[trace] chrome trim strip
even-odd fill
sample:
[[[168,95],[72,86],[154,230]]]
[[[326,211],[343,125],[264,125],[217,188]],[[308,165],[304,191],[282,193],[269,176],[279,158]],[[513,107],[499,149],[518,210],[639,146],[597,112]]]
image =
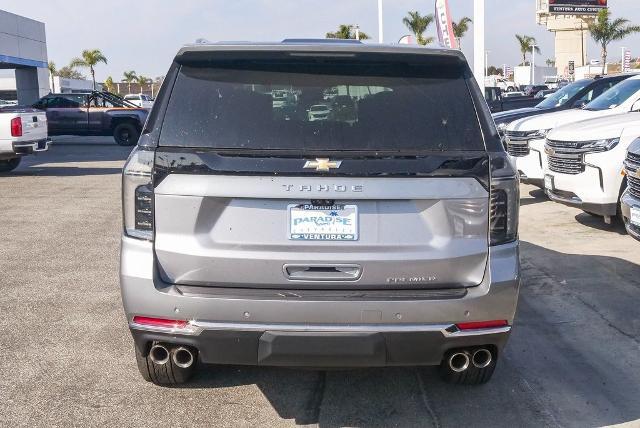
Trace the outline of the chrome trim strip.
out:
[[[455,324],[358,324],[338,325],[316,324],[256,323],[224,322],[192,321],[184,328],[169,328],[150,326],[129,322],[129,328],[153,332],[177,334],[195,336],[206,330],[255,331],[265,331],[310,332],[379,332],[383,333],[404,332],[440,332],[446,337],[456,337],[477,336],[491,334],[507,333],[511,330],[511,326],[482,329],[448,331],[455,328]]]

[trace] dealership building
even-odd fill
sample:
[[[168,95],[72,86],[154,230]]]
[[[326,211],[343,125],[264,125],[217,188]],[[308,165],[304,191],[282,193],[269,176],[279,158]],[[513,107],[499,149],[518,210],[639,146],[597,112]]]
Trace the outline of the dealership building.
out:
[[[543,25],[555,35],[555,65],[559,75],[570,75],[569,64],[573,63],[574,67],[580,67],[588,64],[587,47],[587,39],[589,35],[588,27],[590,23],[594,22],[597,14],[600,10],[607,7],[607,0],[536,0],[536,16],[538,24]]]
[[[14,70],[15,76],[15,89],[7,88],[7,93],[12,92],[20,104],[31,104],[49,92],[49,79],[45,25],[41,22],[4,11],[0,10],[0,69],[9,70]]]

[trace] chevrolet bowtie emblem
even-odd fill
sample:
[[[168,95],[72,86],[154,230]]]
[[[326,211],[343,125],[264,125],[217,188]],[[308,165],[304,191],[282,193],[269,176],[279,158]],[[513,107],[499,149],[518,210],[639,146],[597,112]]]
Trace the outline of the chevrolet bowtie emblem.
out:
[[[315,161],[306,161],[306,162],[303,168],[308,169],[315,169],[318,171],[328,171],[333,168],[339,168],[342,162],[343,161],[332,161],[327,158],[316,158]]]

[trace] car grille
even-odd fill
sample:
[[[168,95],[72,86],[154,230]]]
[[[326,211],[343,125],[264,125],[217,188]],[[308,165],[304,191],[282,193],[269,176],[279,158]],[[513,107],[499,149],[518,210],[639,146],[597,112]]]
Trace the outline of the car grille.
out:
[[[582,153],[576,153],[577,143],[573,142],[555,141],[547,140],[546,147],[546,152],[548,156],[548,166],[551,171],[566,174],[579,174],[585,171],[585,166]]]
[[[628,153],[627,157],[624,164],[625,168],[627,172],[627,179],[628,183],[629,193],[636,198],[640,198],[640,178],[638,178],[637,173],[640,169],[640,155],[633,153]]]
[[[519,141],[507,140],[507,150],[510,155],[516,157],[522,157],[527,156],[530,152],[528,141]]]
[[[522,157],[526,156],[530,153],[529,142],[530,131],[522,132],[524,131],[505,131],[505,135],[507,144],[507,151],[511,156],[518,157]]]

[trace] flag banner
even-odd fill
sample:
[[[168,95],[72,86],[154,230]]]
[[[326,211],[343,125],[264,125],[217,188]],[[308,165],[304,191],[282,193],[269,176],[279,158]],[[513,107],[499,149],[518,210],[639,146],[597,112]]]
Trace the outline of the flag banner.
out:
[[[438,38],[441,45],[445,47],[456,49],[458,48],[457,40],[454,35],[452,22],[448,0],[436,0],[435,5],[435,15],[437,27]]]

